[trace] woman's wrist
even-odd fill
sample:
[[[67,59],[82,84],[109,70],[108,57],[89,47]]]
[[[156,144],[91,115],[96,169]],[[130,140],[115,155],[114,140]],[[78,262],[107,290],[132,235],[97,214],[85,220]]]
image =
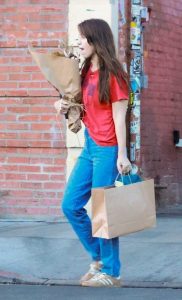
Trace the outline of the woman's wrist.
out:
[[[123,158],[123,159],[127,158],[127,152],[126,148],[122,149],[119,149],[118,152],[118,157]]]

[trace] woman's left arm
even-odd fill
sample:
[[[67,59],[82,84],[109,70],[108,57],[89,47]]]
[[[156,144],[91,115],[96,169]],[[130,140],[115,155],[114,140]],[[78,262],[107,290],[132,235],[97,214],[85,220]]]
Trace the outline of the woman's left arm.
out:
[[[126,173],[130,171],[131,169],[131,164],[128,158],[127,159],[126,146],[126,114],[128,106],[128,100],[123,100],[121,101],[113,102],[112,105],[112,110],[113,118],[115,126],[116,135],[118,143],[118,153],[117,166],[119,173]]]

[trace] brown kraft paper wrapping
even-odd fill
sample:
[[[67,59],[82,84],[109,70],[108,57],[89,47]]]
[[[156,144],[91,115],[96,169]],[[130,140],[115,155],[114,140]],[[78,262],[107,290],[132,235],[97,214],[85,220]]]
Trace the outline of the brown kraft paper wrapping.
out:
[[[36,63],[39,67],[42,73],[49,82],[57,89],[64,99],[64,100],[68,101],[69,106],[68,113],[68,128],[74,133],[78,132],[81,128],[81,116],[83,109],[82,110],[81,87],[81,81],[79,71],[79,64],[78,60],[65,57],[63,52],[59,51],[54,52],[50,53],[40,53],[36,51],[31,47],[28,48],[32,56]],[[58,100],[58,105],[60,100]],[[60,112],[58,108],[58,113]],[[59,107],[59,105],[56,106]]]

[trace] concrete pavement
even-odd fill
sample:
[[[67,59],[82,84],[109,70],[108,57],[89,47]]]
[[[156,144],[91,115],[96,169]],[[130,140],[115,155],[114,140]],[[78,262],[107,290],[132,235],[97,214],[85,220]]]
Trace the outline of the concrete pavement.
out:
[[[88,269],[90,258],[83,248],[69,224],[65,222],[50,223],[42,222],[20,222],[0,220],[0,283],[22,283],[45,284],[72,285],[79,285],[79,279]],[[157,216],[157,227],[126,236],[120,238],[120,254],[122,262],[122,273],[123,283],[125,287],[171,287],[182,288],[182,217],[178,216]]]
[[[108,288],[101,288],[97,289],[75,286],[49,286],[41,285],[43,286],[33,285],[8,285],[0,285],[0,300],[50,300],[98,300],[102,299],[107,300],[167,300],[181,300],[182,291],[180,289],[158,288]]]

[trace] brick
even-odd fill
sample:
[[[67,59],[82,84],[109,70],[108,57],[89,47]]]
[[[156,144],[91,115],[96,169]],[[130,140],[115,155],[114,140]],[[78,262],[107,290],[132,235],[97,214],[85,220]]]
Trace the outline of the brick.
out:
[[[59,166],[60,167],[54,166],[50,167],[43,167],[43,171],[46,173],[59,173],[63,172],[64,168],[65,167]]]
[[[28,113],[29,112],[29,108],[27,107],[7,107],[7,111],[14,113]]]
[[[53,158],[49,158],[40,156],[35,158],[33,157],[30,158],[30,163],[33,164],[39,164],[52,165],[53,163]]]
[[[20,185],[21,188],[26,189],[41,189],[42,187],[42,183],[40,182],[22,182]]]
[[[16,73],[21,72],[22,68],[19,66],[0,66],[0,72],[1,74],[6,73]]]
[[[10,191],[10,196],[13,197],[17,198],[18,199],[22,198],[24,199],[28,197],[32,197],[33,195],[33,191],[29,190],[24,190],[20,189],[22,190],[16,190]]]
[[[39,121],[40,120],[40,116],[38,115],[24,115],[26,116],[22,115],[24,116],[18,116],[18,121],[27,122],[32,122]]]
[[[36,181],[42,181],[49,180],[49,175],[45,174],[28,174],[27,176],[27,180],[33,181],[31,180]]]
[[[29,141],[29,147],[35,148],[33,147],[39,147],[52,148],[52,144],[51,141],[39,141],[39,143],[36,142],[38,141]]]
[[[24,147],[22,148],[26,147],[29,147],[29,142],[27,141],[23,141],[16,139],[18,140],[13,140],[9,139],[11,140],[6,140],[6,147],[10,147],[14,148],[19,147]]]
[[[6,126],[7,130],[14,130],[12,131],[19,130],[28,130],[29,128],[29,124],[7,124]]]
[[[6,89],[16,89],[18,86],[16,82],[0,82],[0,89],[3,89],[1,88]]]
[[[51,191],[52,192],[48,191],[44,192],[46,191],[33,191],[33,196],[35,199],[38,198],[43,199],[47,197],[48,198],[52,198],[56,197],[56,193]]]
[[[42,85],[38,82],[23,82],[18,84],[18,88],[22,89],[20,88],[26,88],[26,89],[30,88],[34,89],[32,88],[40,88],[41,86]]]
[[[51,129],[52,125],[53,124],[49,124],[43,123],[45,124],[32,124],[31,126],[31,130],[42,131],[42,130],[45,131],[49,131]]]
[[[53,121],[54,119],[54,122],[56,118],[55,113],[54,111],[54,115],[40,115],[40,120],[43,121],[48,122],[49,121]]]
[[[1,92],[1,95],[4,96],[10,96],[12,97],[16,96],[14,97],[20,96],[18,97],[28,96],[28,92],[27,90],[23,90],[17,89],[15,90],[5,90]]]
[[[4,113],[5,112],[5,108],[4,107],[0,107],[0,113]]]
[[[55,190],[59,189],[58,190],[62,188],[60,185],[60,182],[55,182],[57,183],[53,182],[55,183],[51,182],[45,182],[44,184],[43,182],[44,189],[47,189],[45,190],[50,189],[52,190],[57,189]]]
[[[0,180],[5,180],[5,174],[0,173]]]
[[[36,106],[38,107],[32,107],[31,106],[30,113],[35,114],[33,113],[46,114],[52,113],[52,114],[54,113],[55,115],[55,108],[53,107],[40,107]]]
[[[6,130],[6,126],[8,125],[4,124],[0,124],[0,130]]]
[[[30,173],[28,172],[33,172],[38,173],[36,172],[40,173],[41,169],[40,170],[40,166],[36,166],[24,165],[20,165],[19,164],[18,169],[20,172]]]
[[[26,93],[26,95],[40,97],[54,96],[58,96],[58,91],[57,93],[55,89],[55,91],[52,89],[53,90],[49,89],[44,89],[46,90],[42,89],[38,90],[37,89],[35,90],[31,90],[25,91]],[[18,94],[19,96],[19,93]]]
[[[0,74],[0,81],[7,81],[8,79],[8,75],[6,74]]]
[[[0,57],[0,64],[5,64],[9,63],[10,59],[9,57]]]
[[[62,175],[50,175],[50,180],[55,181],[60,181],[58,182],[65,181],[66,175],[64,174]]]
[[[22,72],[31,72],[29,73],[34,72],[40,72],[38,67],[36,66],[25,66],[23,67],[22,68]]]
[[[14,139],[18,136],[17,135],[16,133],[9,133],[3,132],[5,133],[0,132],[0,139]]]
[[[44,76],[40,73],[33,73],[31,74],[31,78],[34,82],[34,80],[40,80],[40,81],[44,80]]]
[[[44,202],[45,205],[48,206],[55,206],[59,207],[60,205],[60,199],[46,199]]]
[[[13,188],[18,189],[19,189],[21,185],[20,186],[20,182],[16,181],[9,181],[5,180],[7,181],[2,181],[0,182],[2,190],[3,188],[10,189],[8,188],[15,189]]]
[[[22,180],[26,180],[26,175],[24,174],[15,174],[7,173],[4,175],[6,180],[14,180],[18,181]]]
[[[17,165],[21,164],[25,164],[28,163],[26,164],[30,163],[30,158],[28,157],[20,157],[16,156],[14,157],[8,157],[8,163],[13,164],[11,163],[19,164]]]
[[[15,74],[17,73],[13,74],[9,74],[9,80],[13,81],[17,80],[15,81],[20,81],[20,80],[22,81],[31,80],[31,74],[23,73],[18,74],[20,73]]]

